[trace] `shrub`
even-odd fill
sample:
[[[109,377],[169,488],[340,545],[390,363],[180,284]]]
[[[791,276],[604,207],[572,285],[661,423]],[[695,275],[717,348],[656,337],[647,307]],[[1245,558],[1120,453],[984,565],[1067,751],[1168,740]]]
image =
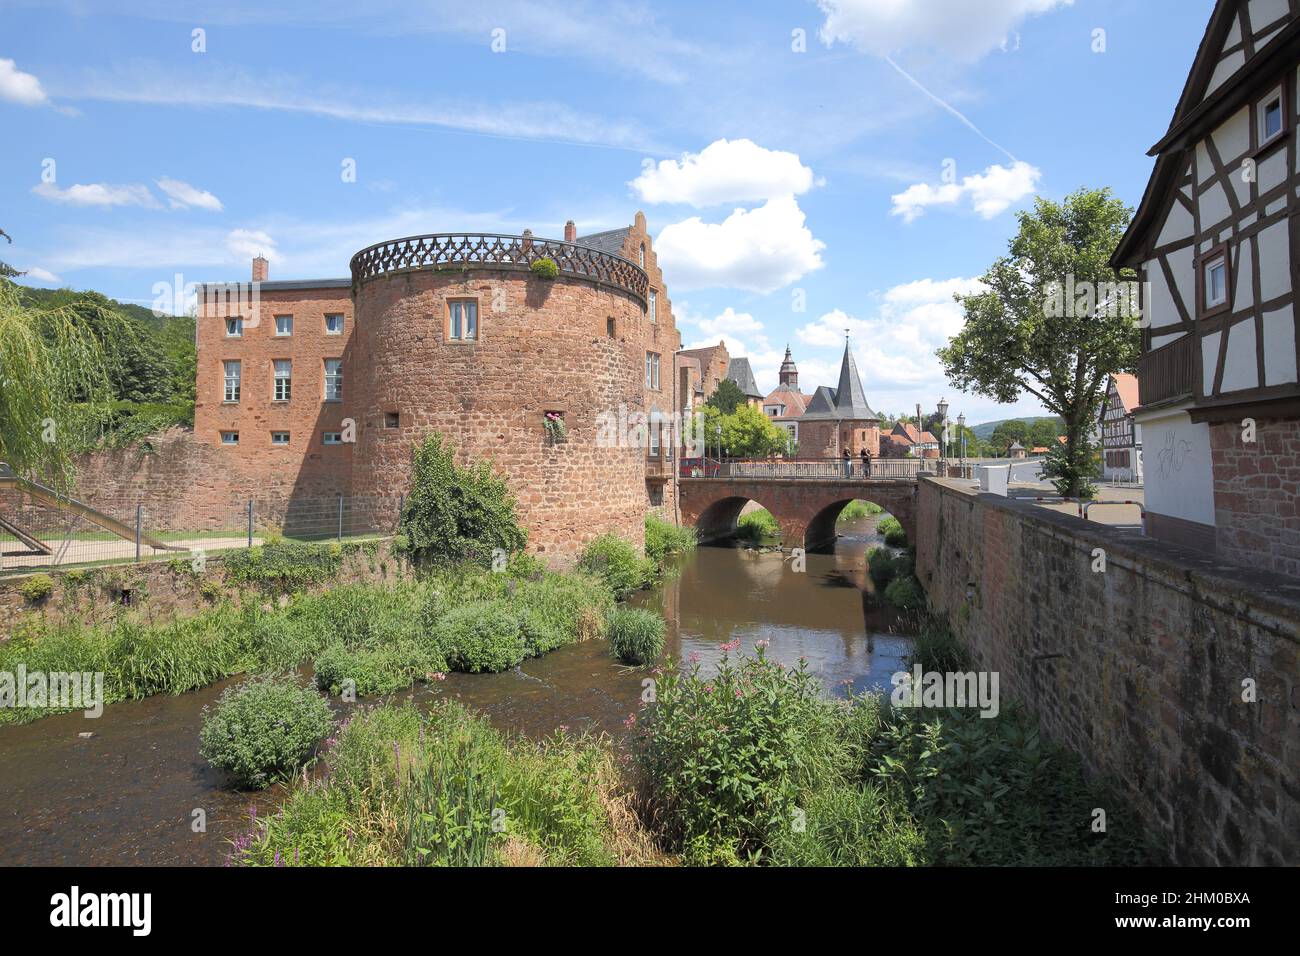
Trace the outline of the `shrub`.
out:
[[[944,673],[967,671],[973,666],[970,654],[949,629],[938,621],[932,619],[923,621],[918,629],[909,658],[909,664],[920,664],[923,671]]]
[[[884,548],[874,548],[868,554],[868,572],[875,587],[878,592],[883,592],[899,573],[901,569],[899,559]]]
[[[697,545],[697,536],[694,528],[675,525],[652,514],[647,514],[645,518],[645,549],[647,557],[660,569],[664,566],[668,554],[692,551]]]
[[[541,655],[561,646],[604,636],[606,632],[606,614],[611,604],[610,594],[599,580],[585,575],[548,574],[539,579],[521,582],[514,587],[513,599],[520,608],[520,625],[530,655]]]
[[[766,538],[779,537],[780,529],[776,520],[767,509],[759,509],[743,516],[739,519],[737,527],[737,537],[753,542],[759,542]]]
[[[611,649],[614,655],[627,665],[647,665],[655,662],[663,651],[665,639],[665,622],[660,614],[641,608],[616,607],[610,612],[608,629]]]
[[[613,534],[606,534],[596,538],[588,544],[578,563],[579,569],[599,577],[616,600],[621,600],[631,593],[647,585],[653,577],[654,569],[650,560],[639,555],[631,544]]]
[[[446,661],[427,647],[410,643],[353,649],[340,642],[328,645],[314,660],[316,685],[322,690],[337,696],[349,687],[360,697],[388,693],[408,686],[423,675],[446,670]]]
[[[910,709],[894,711],[873,743],[875,779],[906,800],[925,837],[927,860],[937,865],[1137,865],[1148,861],[1149,851],[1139,823],[1120,803],[1094,791],[1086,784],[1077,758],[1040,738],[1033,721],[1017,709],[1004,707],[998,718],[982,718],[977,709]],[[1113,807],[1105,833],[1091,832],[1092,807]]]
[[[837,711],[843,708],[822,698],[820,686],[803,664],[790,670],[766,659],[761,647],[756,657],[743,657],[738,664],[725,656],[713,676],[701,676],[698,664],[682,675],[670,664],[659,682],[655,699],[638,722],[637,758],[649,791],[646,796],[655,819],[662,822],[669,845],[684,847],[702,839],[710,847],[731,847],[741,859],[760,858],[765,852],[772,829],[789,825],[799,792],[837,771],[846,751],[835,741]]]
[[[923,590],[915,577],[910,575],[905,577],[897,577],[887,586],[884,592],[884,599],[896,607],[905,610],[914,610],[925,606],[926,598]]]
[[[543,257],[533,261],[529,267],[531,273],[537,277],[549,280],[553,280],[558,276],[560,271],[558,265],[550,257]]]
[[[301,767],[332,727],[332,716],[328,704],[314,689],[301,687],[289,678],[253,678],[223,691],[214,709],[205,707],[200,737],[200,754],[219,770],[224,770],[240,787],[261,788]]]
[[[53,580],[48,574],[38,573],[27,578],[19,588],[21,594],[29,603],[36,604],[42,602],[52,593],[54,586]]]
[[[855,499],[846,505],[837,518],[837,522],[846,522],[876,515],[881,513],[883,509],[880,505],[859,499]]]
[[[412,552],[419,559],[434,562],[471,561],[485,567],[491,563],[494,548],[510,553],[522,550],[526,543],[526,533],[518,523],[514,499],[503,479],[494,474],[490,464],[483,461],[463,469],[455,464],[453,446],[442,435],[434,433],[414,449],[412,479],[400,522],[400,532],[407,538]]]
[[[877,523],[877,532],[883,536],[886,544],[892,547],[905,547],[907,543],[907,536],[901,525],[893,515],[888,515]]]
[[[260,546],[230,551],[224,562],[226,580],[237,585],[249,585],[267,592],[290,592],[325,583],[337,575],[341,562],[341,552],[335,544],[271,541]]]
[[[445,649],[451,666],[458,670],[473,672],[498,672],[513,668],[528,656],[529,649],[520,620],[520,613],[503,600],[469,604],[451,609],[441,618],[435,628],[438,643]]]

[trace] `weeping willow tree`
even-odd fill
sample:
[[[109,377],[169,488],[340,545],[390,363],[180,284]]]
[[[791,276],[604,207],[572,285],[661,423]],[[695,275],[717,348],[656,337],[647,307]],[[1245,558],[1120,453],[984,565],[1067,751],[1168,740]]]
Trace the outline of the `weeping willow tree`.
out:
[[[17,285],[0,276],[0,461],[8,464],[17,475],[38,478],[64,489],[71,485],[74,459],[88,410],[100,406],[111,398],[110,359],[106,345],[113,335],[87,327],[68,308],[41,310],[22,305]]]

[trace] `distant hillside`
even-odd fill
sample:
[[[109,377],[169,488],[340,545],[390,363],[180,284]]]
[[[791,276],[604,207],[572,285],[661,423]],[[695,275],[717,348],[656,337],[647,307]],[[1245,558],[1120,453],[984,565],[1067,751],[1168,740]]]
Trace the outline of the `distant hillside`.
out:
[[[40,308],[55,308],[67,304],[81,294],[70,289],[54,289],[20,286],[20,297],[26,304]],[[110,299],[116,310],[122,314],[147,324],[158,325],[164,320],[156,316],[149,308],[136,304],[122,302],[118,300]]]
[[[1063,431],[1064,421],[1057,416],[1041,416],[1037,417],[1026,417],[1018,419],[997,420],[972,426],[972,433],[982,441],[988,441],[996,428],[1000,425],[1010,421],[1022,421],[1030,427],[1039,422],[1057,422]]]

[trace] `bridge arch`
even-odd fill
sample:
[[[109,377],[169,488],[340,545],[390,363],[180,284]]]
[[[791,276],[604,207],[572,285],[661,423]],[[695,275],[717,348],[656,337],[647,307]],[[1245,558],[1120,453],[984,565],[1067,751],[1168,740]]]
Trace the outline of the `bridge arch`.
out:
[[[917,489],[915,480],[879,479],[726,478],[690,478],[679,481],[679,501],[683,523],[695,527],[701,541],[706,542],[732,534],[744,504],[751,500],[761,503],[774,517],[781,530],[782,546],[786,548],[801,547],[812,550],[834,541],[835,518],[851,500],[860,499],[878,504],[898,520],[911,539],[915,534],[915,502]]]

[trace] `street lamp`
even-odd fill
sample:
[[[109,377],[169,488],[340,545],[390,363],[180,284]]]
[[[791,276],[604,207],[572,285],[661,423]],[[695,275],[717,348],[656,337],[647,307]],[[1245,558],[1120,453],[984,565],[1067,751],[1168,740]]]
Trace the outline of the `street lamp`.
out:
[[[947,414],[949,409],[949,405],[945,399],[941,399],[937,406],[940,423],[941,435],[946,440],[946,434]],[[947,447],[945,442],[945,446],[941,446],[941,458],[946,458]]]
[[[721,434],[722,430],[720,424],[715,427],[715,432],[717,436],[717,445],[719,456],[719,462],[721,465],[722,455],[722,451]]]
[[[957,419],[957,423],[959,428],[959,449],[961,464],[964,472],[964,460],[966,456],[966,451],[965,418],[964,413],[960,413]]]

